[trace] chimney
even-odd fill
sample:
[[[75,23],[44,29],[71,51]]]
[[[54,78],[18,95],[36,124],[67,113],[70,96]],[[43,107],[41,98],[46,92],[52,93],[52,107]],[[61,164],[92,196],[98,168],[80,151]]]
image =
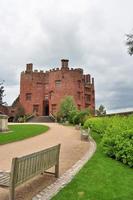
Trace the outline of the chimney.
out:
[[[27,65],[26,63],[26,72],[32,72],[33,70],[33,64],[32,63],[28,63]]]
[[[92,78],[92,85],[94,85],[94,78]]]
[[[68,64],[69,60],[67,59],[62,59],[61,62],[61,67],[64,68],[68,68]]]

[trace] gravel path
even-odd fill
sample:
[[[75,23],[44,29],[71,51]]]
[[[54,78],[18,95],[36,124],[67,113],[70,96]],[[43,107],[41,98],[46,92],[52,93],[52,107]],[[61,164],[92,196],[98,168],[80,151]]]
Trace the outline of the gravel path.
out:
[[[61,143],[60,165],[60,176],[61,176],[69,169],[88,152],[90,146],[88,142],[80,140],[80,133],[73,127],[63,126],[56,123],[46,123],[50,128],[51,129],[47,132],[38,136],[31,138],[18,142],[13,143],[0,146],[0,170],[10,170],[11,161],[13,157],[25,155],[33,152],[38,151],[57,144]],[[16,200],[31,200],[34,195],[38,193],[47,186],[54,182],[55,182],[55,178],[53,176],[49,175],[41,175],[30,181],[29,181],[25,184],[19,187],[18,187],[17,191]],[[0,186],[0,200],[8,200],[8,190],[5,188],[1,188]]]

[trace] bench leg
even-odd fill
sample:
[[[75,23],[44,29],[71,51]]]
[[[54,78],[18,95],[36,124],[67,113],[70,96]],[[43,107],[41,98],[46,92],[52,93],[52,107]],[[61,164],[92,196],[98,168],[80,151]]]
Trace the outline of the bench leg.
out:
[[[9,193],[9,200],[15,200],[15,188],[13,187],[11,187]]]
[[[59,163],[55,165],[55,177],[58,178],[59,178]]]

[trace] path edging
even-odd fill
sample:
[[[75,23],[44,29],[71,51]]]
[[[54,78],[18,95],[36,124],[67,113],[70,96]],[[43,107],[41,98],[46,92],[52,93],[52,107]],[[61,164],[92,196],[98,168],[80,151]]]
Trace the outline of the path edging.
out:
[[[47,187],[38,194],[31,199],[34,200],[49,200],[53,197],[63,188],[69,183],[80,170],[87,162],[93,155],[95,153],[96,149],[96,144],[94,140],[92,138],[90,141],[90,147],[87,153],[68,170],[59,178],[52,184],[51,185]]]

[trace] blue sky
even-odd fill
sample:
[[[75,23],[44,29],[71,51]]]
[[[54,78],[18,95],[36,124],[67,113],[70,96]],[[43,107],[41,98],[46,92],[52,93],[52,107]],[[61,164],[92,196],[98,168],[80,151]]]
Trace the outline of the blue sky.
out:
[[[42,0],[11,0],[1,0],[0,5],[0,81],[5,80],[5,99],[9,105],[12,103],[19,93],[19,82],[20,74],[25,68],[26,63],[32,62],[37,69],[47,70],[51,68],[60,66],[60,58],[69,58],[71,67],[82,67],[86,73],[90,73],[95,78],[96,100],[96,104],[97,108],[101,104],[105,105],[107,112],[121,110],[133,110],[133,81],[132,77],[133,71],[133,57],[129,56],[125,44],[126,39],[125,34],[131,32],[133,28],[133,11],[132,13],[133,4],[133,0],[95,0],[91,1],[87,0],[48,0],[50,1]]]

